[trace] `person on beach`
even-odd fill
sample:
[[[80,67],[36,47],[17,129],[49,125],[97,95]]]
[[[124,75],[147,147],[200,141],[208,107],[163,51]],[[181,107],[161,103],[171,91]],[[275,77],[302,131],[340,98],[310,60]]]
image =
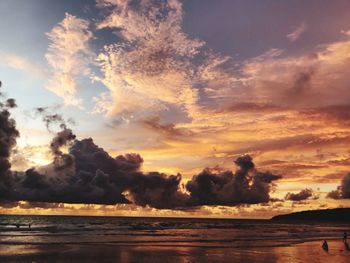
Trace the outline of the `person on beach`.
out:
[[[345,248],[347,251],[350,251],[350,248],[348,243],[346,242],[344,242]]]
[[[328,244],[326,240],[325,239],[322,245],[323,250],[327,251],[328,253]]]
[[[343,237],[343,242],[346,243],[347,241],[347,232],[344,232]]]

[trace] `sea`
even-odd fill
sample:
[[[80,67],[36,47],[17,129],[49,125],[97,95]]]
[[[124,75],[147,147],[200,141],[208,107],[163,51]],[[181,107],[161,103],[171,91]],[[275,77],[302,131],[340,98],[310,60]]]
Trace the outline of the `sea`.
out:
[[[224,249],[247,249],[289,246],[309,241],[318,241],[340,239],[345,231],[350,233],[350,223],[323,223],[281,222],[269,220],[186,218],[123,217],[58,216],[17,215],[0,215],[0,254],[9,256],[13,253],[20,253],[18,248],[28,248],[28,246],[46,247],[65,246],[89,246],[93,248],[100,247],[131,247],[135,248],[146,247],[153,251],[162,248],[166,248],[170,251],[178,251],[181,247],[183,251],[193,248]],[[145,250],[143,255],[148,255]]]
[[[195,243],[204,246],[228,246],[232,247],[251,246],[285,245],[310,240],[317,240],[341,237],[344,231],[350,232],[350,224],[318,223],[284,223],[267,220],[232,219],[177,218],[129,217],[99,217],[77,216],[48,216],[26,215],[0,215],[0,244],[68,244],[77,243],[140,244],[158,244],[190,246]]]

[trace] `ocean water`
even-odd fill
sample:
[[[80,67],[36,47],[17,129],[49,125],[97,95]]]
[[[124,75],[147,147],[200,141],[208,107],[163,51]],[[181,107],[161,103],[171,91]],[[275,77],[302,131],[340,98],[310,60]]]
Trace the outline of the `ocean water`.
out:
[[[0,245],[81,244],[140,246],[195,247],[242,248],[253,247],[274,247],[291,245],[308,241],[340,239],[344,231],[350,232],[350,224],[330,223],[284,223],[267,220],[214,219],[168,218],[100,217],[56,216],[35,216],[1,215],[0,220]],[[32,224],[30,230],[28,224]]]

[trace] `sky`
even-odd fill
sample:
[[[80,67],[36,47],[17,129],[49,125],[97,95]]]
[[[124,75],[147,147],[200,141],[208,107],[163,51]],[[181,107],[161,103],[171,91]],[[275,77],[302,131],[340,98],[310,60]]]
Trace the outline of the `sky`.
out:
[[[7,213],[209,217],[268,218],[277,214],[303,210],[348,206],[350,197],[350,93],[349,89],[350,51],[350,2],[345,0],[324,1],[196,0],[1,0],[0,5],[0,74],[2,98],[15,98],[17,107],[3,103],[1,112],[10,111],[18,132],[10,135],[17,143],[8,145],[8,153],[1,157],[9,161],[11,167],[0,172],[2,183],[9,193],[0,195],[0,213]],[[10,120],[2,114],[4,123]]]

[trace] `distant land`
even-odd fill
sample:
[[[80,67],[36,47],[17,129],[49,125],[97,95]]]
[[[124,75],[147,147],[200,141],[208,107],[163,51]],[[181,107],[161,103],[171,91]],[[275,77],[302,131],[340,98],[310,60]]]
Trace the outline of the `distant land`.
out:
[[[345,222],[345,221],[350,223],[350,208],[337,208],[335,209],[313,210],[304,211],[287,214],[274,216],[271,220],[273,220],[278,221],[276,220],[285,221],[297,220],[308,221],[332,221]]]

